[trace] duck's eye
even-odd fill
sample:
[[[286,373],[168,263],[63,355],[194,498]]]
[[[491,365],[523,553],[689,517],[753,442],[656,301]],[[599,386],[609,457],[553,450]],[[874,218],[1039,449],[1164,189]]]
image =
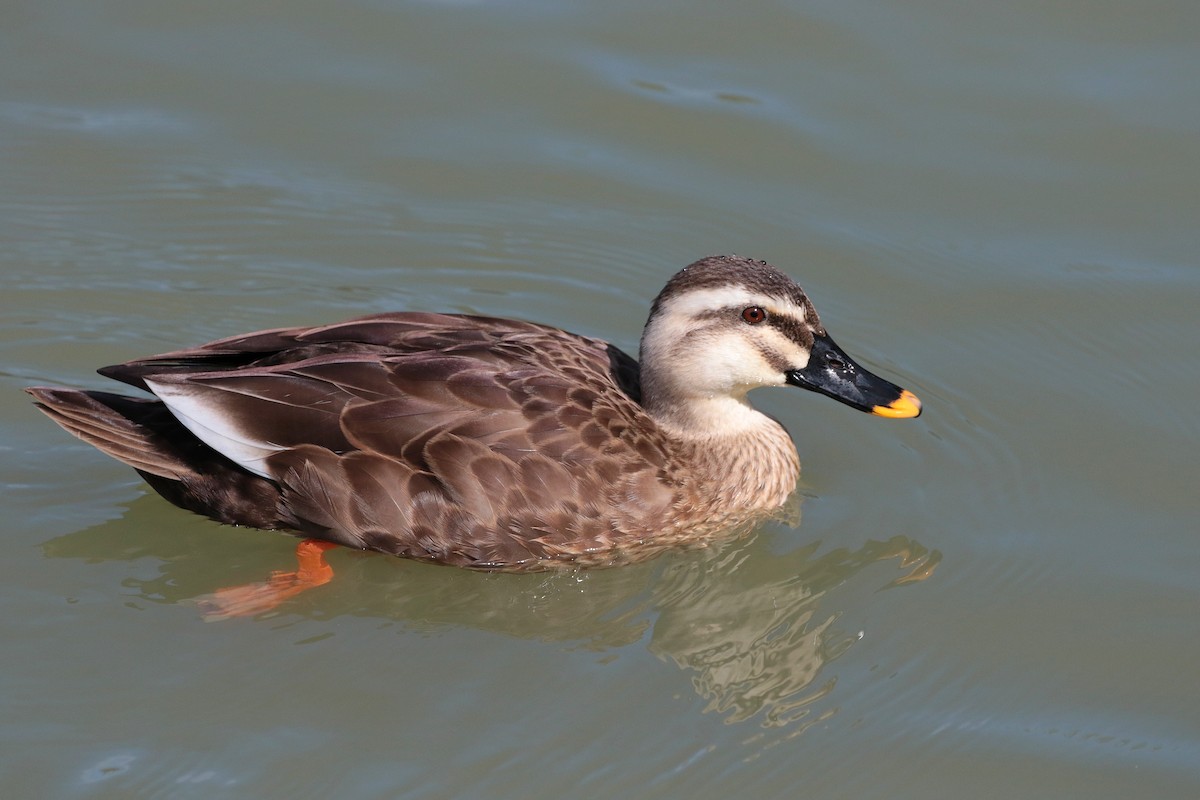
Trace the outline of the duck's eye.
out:
[[[763,308],[756,306],[746,307],[741,313],[741,316],[744,321],[750,324],[758,324],[766,320],[767,314]]]

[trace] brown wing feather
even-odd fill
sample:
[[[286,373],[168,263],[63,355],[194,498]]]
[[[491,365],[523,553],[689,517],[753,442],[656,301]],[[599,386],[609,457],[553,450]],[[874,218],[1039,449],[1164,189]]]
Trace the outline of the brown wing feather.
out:
[[[605,346],[601,341],[584,339],[543,325],[486,317],[416,312],[398,312],[362,317],[324,326],[272,329],[219,339],[202,345],[100,368],[100,374],[145,389],[144,377],[154,375],[234,370],[253,365],[293,363],[327,354],[373,353],[378,356],[393,354],[428,352],[460,346],[484,345],[515,334],[532,333],[563,336]]]
[[[147,380],[181,389],[233,433],[279,449],[262,462],[279,488],[280,523],[347,545],[472,566],[510,565],[608,547],[620,536],[652,534],[641,527],[662,516],[679,497],[664,466],[669,460],[661,445],[643,433],[655,426],[637,404],[637,363],[611,345],[540,325],[482,317],[409,313],[378,315],[320,327],[277,329],[223,339],[198,347],[105,368],[103,374],[143,387]]]

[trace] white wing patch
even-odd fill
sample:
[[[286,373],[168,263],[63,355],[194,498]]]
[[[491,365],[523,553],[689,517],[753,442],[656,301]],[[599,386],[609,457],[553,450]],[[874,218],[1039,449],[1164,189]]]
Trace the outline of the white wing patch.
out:
[[[163,382],[147,377],[146,382],[153,392],[179,421],[205,444],[249,471],[266,478],[273,477],[266,471],[265,459],[285,448],[249,435],[205,400],[204,393],[195,391],[185,383]]]

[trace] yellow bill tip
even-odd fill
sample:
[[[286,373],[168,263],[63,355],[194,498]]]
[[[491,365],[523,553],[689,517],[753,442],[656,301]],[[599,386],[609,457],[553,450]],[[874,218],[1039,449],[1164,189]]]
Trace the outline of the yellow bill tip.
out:
[[[914,393],[902,389],[900,395],[895,401],[887,405],[880,405],[872,407],[871,412],[876,415],[891,418],[912,418],[920,415],[922,409],[921,402]]]

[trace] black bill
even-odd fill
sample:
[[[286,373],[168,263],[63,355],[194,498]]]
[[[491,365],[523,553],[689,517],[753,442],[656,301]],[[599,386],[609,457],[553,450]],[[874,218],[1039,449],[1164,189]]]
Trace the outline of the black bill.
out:
[[[885,417],[900,418],[917,417],[921,412],[921,403],[915,395],[869,372],[854,361],[828,336],[815,337],[808,365],[804,368],[787,372],[787,384],[822,393],[860,410]]]

